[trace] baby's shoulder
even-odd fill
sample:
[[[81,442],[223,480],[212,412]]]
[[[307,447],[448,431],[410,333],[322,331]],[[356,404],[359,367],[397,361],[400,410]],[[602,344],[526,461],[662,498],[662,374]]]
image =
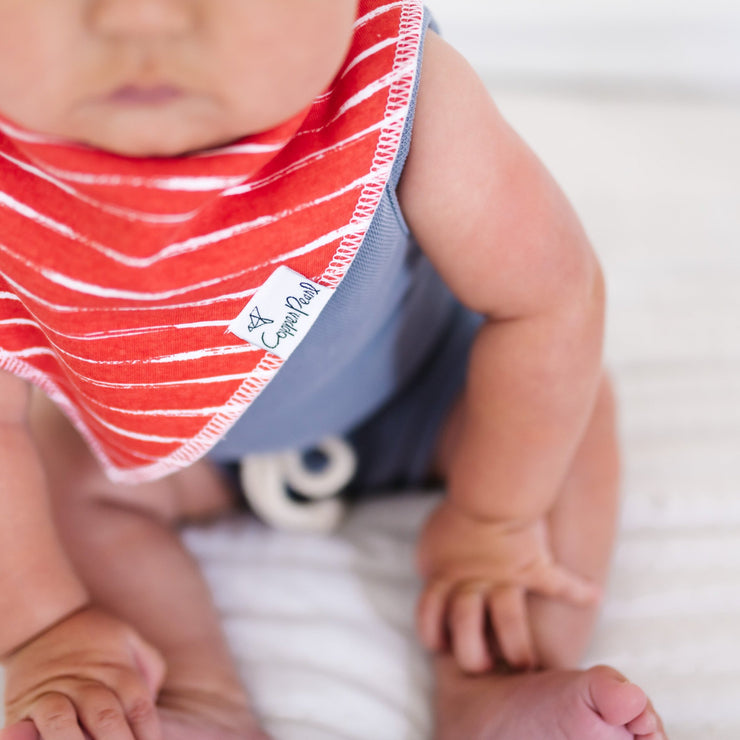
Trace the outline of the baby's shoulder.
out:
[[[566,198],[539,159],[502,116],[487,89],[465,58],[432,31],[426,39],[410,149],[398,190],[400,208],[416,239],[453,291],[473,308],[489,315],[515,315],[560,302],[564,288],[592,274],[594,261],[590,246]]]
[[[471,203],[471,190],[491,185],[506,163],[504,155],[523,145],[504,120],[486,87],[469,63],[458,51],[431,30],[426,39],[416,104],[412,138],[400,190],[403,208],[413,213],[418,210],[439,213],[438,207],[445,203],[454,203],[463,207]]]

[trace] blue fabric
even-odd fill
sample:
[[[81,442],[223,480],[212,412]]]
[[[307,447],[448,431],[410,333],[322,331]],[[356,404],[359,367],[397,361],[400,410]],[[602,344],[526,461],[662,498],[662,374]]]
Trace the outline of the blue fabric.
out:
[[[208,457],[222,463],[233,462],[248,453],[307,448],[327,435],[347,435],[354,430],[358,445],[367,448],[389,443],[388,429],[395,426],[394,418],[422,427],[415,436],[408,431],[401,436],[415,447],[402,457],[414,462],[408,476],[409,481],[424,472],[440,420],[463,381],[468,348],[479,319],[462,308],[419,249],[401,213],[396,192],[410,144],[413,121],[413,102],[390,180],[366,236],[349,270],[307,337],[238,422],[211,451]],[[404,475],[389,470],[372,483],[379,485]],[[387,459],[377,448],[366,460]],[[428,388],[430,377],[440,386]],[[425,29],[431,20],[427,12]],[[375,463],[360,468],[377,467]]]

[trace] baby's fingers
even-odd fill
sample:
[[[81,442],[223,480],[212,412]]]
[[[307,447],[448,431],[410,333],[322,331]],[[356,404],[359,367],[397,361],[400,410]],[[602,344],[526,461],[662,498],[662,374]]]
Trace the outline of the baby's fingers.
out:
[[[486,599],[483,590],[471,586],[460,590],[450,600],[448,619],[452,640],[452,651],[458,664],[462,670],[471,673],[482,673],[493,669],[493,661],[488,640]]]
[[[446,619],[447,603],[452,586],[449,582],[437,580],[428,584],[420,597],[417,609],[417,628],[421,642],[429,651],[438,652],[447,648]]]
[[[151,740],[144,736],[133,733],[118,697],[104,686],[96,686],[85,689],[81,694],[80,699],[77,703],[77,711],[80,722],[93,740]]]
[[[497,589],[489,596],[488,607],[492,625],[496,636],[499,648],[504,659],[511,667],[521,670],[534,668],[536,664],[536,655],[534,642],[529,623],[526,600],[526,593],[523,588],[511,586]]]
[[[539,571],[528,585],[529,590],[538,594],[571,603],[577,606],[592,606],[600,600],[602,593],[600,587],[594,583],[558,565],[551,565]]]
[[[49,693],[42,696],[36,701],[30,714],[32,720],[43,740],[86,740],[79,723],[76,708],[68,697],[60,693]]]
[[[122,680],[118,688],[118,695],[126,718],[136,740],[161,740],[162,734],[159,718],[156,708],[154,695],[150,693],[147,686],[137,677]]]

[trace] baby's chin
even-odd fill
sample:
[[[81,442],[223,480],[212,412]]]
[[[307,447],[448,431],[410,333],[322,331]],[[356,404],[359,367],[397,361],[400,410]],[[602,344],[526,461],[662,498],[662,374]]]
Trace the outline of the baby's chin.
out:
[[[112,136],[98,133],[79,137],[77,141],[86,146],[105,151],[111,154],[131,158],[173,158],[186,156],[227,145],[242,138],[248,134],[230,135],[203,134],[196,135],[171,131],[152,131],[145,133],[136,133],[128,136],[116,135]]]
[[[256,132],[249,130],[250,126],[235,118],[204,114],[200,110],[134,110],[117,112],[113,115],[83,115],[69,119],[59,127],[58,133],[65,139],[115,155],[132,158],[169,158],[180,157],[232,143]]]

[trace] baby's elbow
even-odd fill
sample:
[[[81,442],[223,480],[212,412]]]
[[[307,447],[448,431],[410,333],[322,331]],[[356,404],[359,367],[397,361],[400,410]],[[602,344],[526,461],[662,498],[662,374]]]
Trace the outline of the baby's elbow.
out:
[[[598,258],[579,223],[577,230],[566,237],[560,252],[560,260],[559,269],[549,269],[549,287],[552,292],[551,299],[555,308],[560,307],[591,315],[604,315],[606,300],[606,283],[604,273]]]

